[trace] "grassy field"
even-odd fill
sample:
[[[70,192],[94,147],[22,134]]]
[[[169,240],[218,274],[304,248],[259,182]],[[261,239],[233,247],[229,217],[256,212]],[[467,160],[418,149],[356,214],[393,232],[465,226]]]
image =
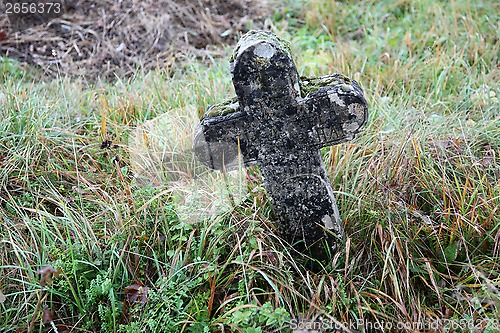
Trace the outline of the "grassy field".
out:
[[[0,332],[226,332],[287,332],[304,328],[344,327],[367,332],[500,332],[500,123],[499,6],[492,1],[362,1],[358,3],[313,0],[302,3],[290,1],[286,9],[277,12],[272,21],[272,30],[290,41],[300,73],[304,75],[325,75],[336,71],[356,79],[363,87],[369,103],[370,118],[366,129],[354,142],[322,150],[348,235],[344,251],[334,255],[322,272],[311,272],[303,267],[305,260],[275,237],[270,211],[257,167],[248,170],[248,194],[228,211],[190,224],[179,220],[175,203],[167,185],[139,186],[135,180],[128,143],[136,127],[162,114],[182,110],[199,114],[209,105],[233,95],[227,57],[208,64],[181,61],[175,69],[138,75],[130,81],[91,85],[67,78],[46,82],[39,81],[37,73],[5,58],[0,61]]]

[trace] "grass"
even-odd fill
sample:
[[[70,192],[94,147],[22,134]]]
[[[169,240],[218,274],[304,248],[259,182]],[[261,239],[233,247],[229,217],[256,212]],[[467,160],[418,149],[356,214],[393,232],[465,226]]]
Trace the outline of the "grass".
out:
[[[320,75],[337,71],[359,80],[369,101],[370,118],[366,129],[354,142],[322,150],[348,234],[345,250],[335,255],[324,270],[316,274],[303,268],[304,259],[277,238],[257,168],[251,168],[248,177],[249,194],[229,211],[189,224],[178,220],[175,203],[168,186],[137,186],[127,145],[135,127],[154,117],[179,109],[197,113],[233,94],[226,59],[215,60],[208,66],[188,61],[169,71],[149,73],[125,82],[91,85],[68,79],[40,83],[34,74],[10,61],[2,60],[0,98],[0,244],[0,330],[4,332],[66,331],[137,332],[257,332],[286,331],[296,327],[347,326],[358,330],[419,332],[434,328],[439,331],[499,332],[500,315],[500,154],[498,6],[492,2],[366,1],[357,3],[312,0],[276,14],[273,30],[290,40],[301,75]]]

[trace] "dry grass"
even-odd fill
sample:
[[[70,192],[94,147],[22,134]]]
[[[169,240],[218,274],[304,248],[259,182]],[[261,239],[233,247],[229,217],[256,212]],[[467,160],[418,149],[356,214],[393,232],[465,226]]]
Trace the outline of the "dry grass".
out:
[[[29,64],[36,64],[49,76],[70,75],[74,77],[83,77],[92,81],[98,79],[111,80],[130,77],[137,74],[140,69],[148,70],[172,67],[176,61],[186,57],[204,59],[224,54],[217,45],[232,43],[238,38],[239,34],[252,28],[262,28],[268,15],[268,10],[264,2],[236,0],[228,1],[199,0],[167,1],[83,1],[67,1],[67,13],[42,25],[31,26],[18,32],[12,30],[5,14],[0,15],[0,55],[13,57]]]

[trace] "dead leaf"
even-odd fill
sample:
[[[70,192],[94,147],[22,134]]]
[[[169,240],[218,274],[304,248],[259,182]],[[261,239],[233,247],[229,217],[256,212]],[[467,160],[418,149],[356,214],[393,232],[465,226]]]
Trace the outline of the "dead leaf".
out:
[[[147,301],[149,287],[143,286],[136,284],[132,284],[132,285],[125,287],[125,288],[124,292],[126,296],[129,303],[130,305],[139,301],[141,305],[145,305]]]
[[[1,289],[0,292],[0,304],[5,302],[6,300],[6,298]]]
[[[45,324],[48,323],[53,322],[53,315],[51,311],[49,310],[47,306],[44,306],[42,318],[42,322]]]
[[[41,275],[40,286],[44,286],[51,283],[53,278],[57,278],[59,276],[60,272],[59,270],[55,270],[52,266],[48,265],[36,271],[36,274],[40,274]]]
[[[483,166],[483,167],[487,168],[493,165],[496,165],[495,156],[496,158],[496,153],[492,146],[490,144],[486,143],[484,143],[482,149],[483,147],[483,157],[481,162]]]

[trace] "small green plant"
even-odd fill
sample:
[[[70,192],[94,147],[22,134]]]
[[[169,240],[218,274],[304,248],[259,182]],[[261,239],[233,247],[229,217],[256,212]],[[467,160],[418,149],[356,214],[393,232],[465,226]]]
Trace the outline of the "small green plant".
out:
[[[4,82],[8,80],[17,80],[21,79],[25,75],[25,71],[19,62],[6,57],[0,57],[0,81]]]
[[[268,301],[261,306],[250,306],[242,307],[232,312],[228,319],[228,325],[232,324],[246,333],[260,333],[275,329],[275,330],[280,329],[280,332],[286,332],[286,328],[290,326],[291,317],[285,308],[274,308]]]
[[[89,288],[85,291],[86,297],[86,309],[96,309],[101,323],[100,332],[116,332],[119,326],[123,303],[118,299],[119,295],[119,286],[113,285],[111,278],[108,277],[108,273],[101,272],[96,278],[91,281]],[[94,318],[91,314],[88,318]],[[92,324],[91,320],[88,324]]]

